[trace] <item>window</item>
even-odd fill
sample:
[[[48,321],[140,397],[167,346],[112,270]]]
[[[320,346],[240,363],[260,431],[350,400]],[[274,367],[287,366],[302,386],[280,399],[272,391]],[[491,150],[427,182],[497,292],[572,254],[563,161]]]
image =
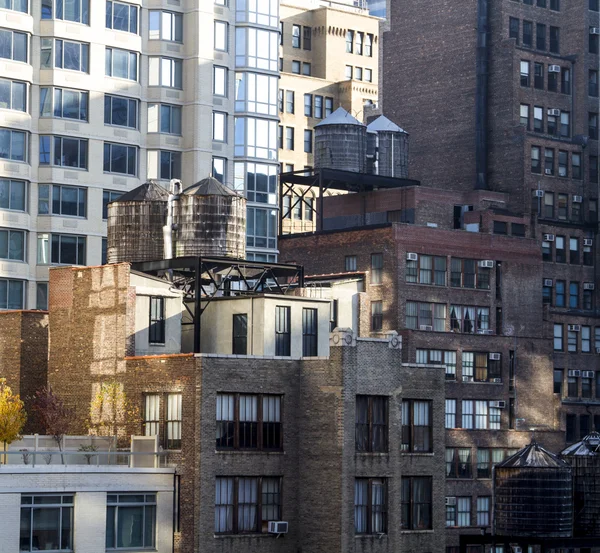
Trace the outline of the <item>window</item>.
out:
[[[456,428],[456,399],[445,399],[445,429],[451,429]]]
[[[275,160],[277,155],[277,122],[247,117],[236,117],[234,125],[235,130],[234,137],[235,144],[234,151],[235,155],[261,158],[266,159]]]
[[[569,241],[570,259],[570,263],[579,264],[579,239],[570,237]]]
[[[470,448],[446,448],[445,458],[446,462],[446,478],[464,478],[468,479],[472,478],[472,457]]]
[[[566,94],[571,94],[571,74],[569,69],[562,67],[561,70],[561,93]]]
[[[558,157],[558,175],[561,177],[568,177],[568,152],[559,150]]]
[[[145,394],[144,413],[144,419],[143,423],[144,429],[144,435],[149,436],[154,436],[159,435],[160,421],[160,394]]]
[[[544,63],[534,63],[534,88],[543,90],[545,88],[544,83]]]
[[[526,128],[527,129],[529,129],[529,105],[525,104],[521,104],[520,107],[520,124]]]
[[[39,153],[40,157],[39,161],[40,165],[51,165],[78,168],[87,170],[88,150],[88,141],[83,139],[70,138],[55,136],[40,135],[39,140]]]
[[[150,299],[149,326],[149,344],[165,344],[165,328],[166,324],[165,305],[165,298],[153,296]]]
[[[387,533],[387,480],[375,478],[355,478],[355,485],[354,494],[355,534],[377,534],[379,535]]]
[[[583,294],[583,298],[582,305],[583,309],[587,310],[591,310],[593,307],[593,294],[592,290],[586,289],[584,287]],[[582,335],[582,339],[583,341],[583,337]]]
[[[550,175],[554,175],[554,149],[549,148],[545,148],[545,161],[544,159],[545,174]]]
[[[353,53],[354,39],[354,31],[350,30],[348,30],[346,34],[346,52],[349,53]]]
[[[25,211],[26,209],[26,191],[27,189],[25,181],[2,179],[0,179],[0,209],[4,210]]]
[[[432,528],[432,477],[403,476],[401,479],[401,528],[409,530],[424,530]]]
[[[559,46],[560,39],[559,35],[560,31],[558,27],[550,26],[550,46],[549,51],[552,53],[558,54],[560,49],[560,44]]]
[[[344,260],[345,270],[347,272],[353,272],[357,270],[357,257],[354,255],[350,256],[345,256],[345,262]]]
[[[554,92],[558,92],[558,85],[559,73],[550,70],[550,66],[548,66],[548,91]]]
[[[148,104],[148,132],[158,132],[167,134],[182,135],[182,110],[181,106],[165,104]]]
[[[577,153],[571,153],[572,178],[577,179],[582,179],[581,166],[581,154]]]
[[[543,303],[552,305],[552,287],[550,286],[543,285],[542,290]]]
[[[566,442],[571,443],[569,442],[574,442],[577,438],[576,433],[577,423],[577,419],[576,415],[572,414],[566,414]]]
[[[388,398],[384,396],[372,396],[356,395],[356,402],[355,427],[355,443],[356,451],[361,452],[379,452],[383,453],[388,451]]]
[[[454,380],[456,377],[456,352],[454,351],[431,350],[417,349],[416,352],[416,363],[421,364],[427,364],[438,365],[442,364],[446,366],[446,371],[445,375],[447,380]]]
[[[86,265],[86,237],[82,236],[54,234],[38,234],[38,258],[37,263],[41,265],[50,263],[55,264],[78,265]]]
[[[138,53],[114,48],[107,47],[105,51],[105,72],[106,76],[135,81],[139,80],[137,67],[138,59]],[[150,58],[151,61],[157,58]]]
[[[170,393],[166,395],[167,407],[166,428],[166,449],[181,449],[182,414],[182,393]]]
[[[471,497],[456,497],[456,514],[457,516],[455,526],[463,527],[471,525]]]
[[[295,110],[295,95],[294,91],[286,91],[286,112],[292,114],[294,114]]]
[[[490,269],[481,267],[476,260],[467,259],[451,258],[451,269],[450,286],[455,287],[486,289],[490,289]]]
[[[136,129],[138,116],[138,100],[117,96],[105,95],[104,100],[104,120],[106,125],[121,126]]]
[[[52,207],[51,212],[54,215],[81,217],[86,217],[87,189],[61,185],[50,185],[40,184],[38,187],[38,214],[43,215],[50,214],[50,202]],[[50,188],[53,190],[50,198]]]
[[[88,117],[89,93],[81,91],[57,88],[40,88],[40,115],[43,117],[56,117],[73,119],[87,121]]]
[[[434,331],[445,332],[446,304],[439,304],[408,301],[406,303],[406,327],[412,329],[430,330],[430,328],[420,328],[424,326],[431,327]]]
[[[214,49],[218,51],[222,51],[226,52],[228,49],[228,24],[225,22],[216,20],[214,23]]]
[[[555,351],[564,351],[563,336],[563,324],[554,324],[553,342],[553,346]]]
[[[490,518],[491,504],[490,497],[477,497],[477,514],[476,512],[477,519],[476,526],[483,527],[490,525]]]
[[[599,45],[600,43],[599,38],[600,38],[598,34],[592,32],[592,28],[590,28],[589,34],[588,49],[589,53],[598,55],[599,51]]]
[[[363,69],[360,67],[355,67],[354,70],[354,76],[355,80],[362,81],[363,79]]]
[[[0,128],[0,159],[7,159],[15,161],[27,161],[27,133],[14,130]]]
[[[473,418],[474,414],[473,407],[473,400],[462,400],[462,429],[474,429]]]
[[[309,129],[305,129],[304,132],[304,152],[307,153],[312,153],[313,149],[313,131]]]
[[[107,494],[106,534],[106,549],[154,548],[156,544],[156,494]]]
[[[73,550],[73,494],[50,495],[48,494],[32,495],[21,494],[20,532],[20,551],[36,551],[40,550],[69,551]]]
[[[595,183],[599,182],[598,181],[598,158],[599,157],[590,155],[589,158],[589,176],[590,182]]]
[[[563,378],[563,370],[561,369],[554,369],[553,388],[553,393],[557,394],[561,394],[562,392]]]
[[[26,233],[23,231],[4,229],[0,228],[0,259],[15,261],[25,261],[25,243]]]
[[[484,479],[491,478],[492,470],[490,460],[490,450],[478,448],[477,451],[477,479]]]
[[[147,155],[148,161],[147,174],[148,178],[158,178],[164,180],[169,180],[175,178],[181,178],[181,152],[163,151],[148,150]]]
[[[293,60],[292,63],[292,73],[297,74],[301,74],[301,62],[296,60]]]
[[[567,343],[568,349],[567,347],[568,352],[577,352],[577,334],[579,333],[572,331],[568,331],[567,334]]]
[[[372,285],[381,284],[383,276],[383,254],[379,253],[374,253],[376,254],[371,254],[371,269],[370,282]]]
[[[233,314],[233,323],[232,350],[232,354],[237,355],[247,355],[248,320],[247,318],[247,314]]]
[[[227,159],[219,157],[212,157],[212,173],[213,177],[223,184],[227,182],[226,176],[227,170]]]
[[[579,282],[570,282],[569,289],[569,308],[573,309],[577,309],[579,306]]]
[[[36,309],[41,310],[48,310],[48,282],[38,282],[36,285]]]
[[[523,26],[522,45],[527,47],[531,47],[533,43],[533,22],[524,20],[523,22]]]
[[[288,150],[294,150],[294,128],[290,127],[286,127],[285,130],[285,148]]]
[[[28,13],[28,4],[27,0],[4,0],[3,4],[2,9],[7,9],[24,13]]]
[[[555,236],[556,262],[559,263],[566,263],[565,242],[565,236]]]
[[[465,306],[451,305],[450,310],[450,327],[451,331],[466,333],[474,333],[483,330],[489,330],[489,308]]]
[[[222,142],[227,142],[227,114],[222,112],[214,111],[213,114],[213,141]]]
[[[521,86],[528,87],[530,86],[530,62],[528,61],[521,60],[520,65],[520,82]]]
[[[172,12],[149,10],[149,40],[162,40],[176,42],[183,42],[183,14]]]
[[[583,248],[583,264],[587,266],[592,266],[593,264],[592,246],[588,246],[584,245]]]
[[[565,280],[556,280],[555,293],[555,307],[566,307],[565,298]]]
[[[0,279],[0,309],[19,310],[24,308],[25,288],[25,281],[8,279]]]
[[[325,117],[327,117],[333,113],[333,98],[329,97],[325,97]]]
[[[406,260],[406,281],[409,282],[424,284],[433,284],[439,286],[446,286],[446,267],[447,261],[445,257],[434,257],[426,255],[419,255],[417,260]]]
[[[353,66],[347,65],[346,64],[345,71],[345,76],[347,80],[352,80],[353,74]]]
[[[115,30],[138,34],[138,6],[107,0],[106,5],[106,27]]]
[[[536,49],[541,50],[546,50],[546,25],[538,23],[536,25]]]
[[[578,395],[578,382],[577,377],[574,377],[568,376],[567,383],[567,396],[570,397],[577,397]]]
[[[432,452],[432,407],[430,401],[424,401],[405,399],[402,402],[402,440],[401,451],[408,452]]]
[[[275,356],[290,356],[291,354],[290,313],[290,307],[286,306],[276,306],[275,317]]]
[[[277,477],[216,477],[215,506],[215,533],[224,534],[261,533],[267,530],[269,521],[281,521],[281,479]]]
[[[484,352],[463,352],[462,361],[462,369],[463,381],[474,381],[482,382],[495,381],[501,379],[501,359],[492,359],[492,355]]]
[[[305,27],[307,26],[303,27],[303,49],[306,50],[311,50],[311,37],[312,31],[311,27]]]
[[[124,174],[134,176],[137,174],[137,147],[104,142],[104,172]]]
[[[519,19],[511,17],[509,19],[509,38],[512,38],[516,40],[516,43],[518,46],[519,42],[520,24]]]
[[[566,220],[568,217],[568,194],[558,194],[558,201],[557,205],[558,209],[558,220]]]
[[[313,113],[313,98],[312,94],[304,94],[304,115],[307,117],[312,117]]]
[[[588,115],[588,134],[591,139],[598,139],[598,113],[590,112]]]
[[[534,110],[534,125],[533,130],[536,132],[542,132],[544,131],[543,122],[543,108],[535,105]]]
[[[371,330],[374,332],[378,332],[382,330],[383,322],[383,301],[371,301]]]
[[[592,379],[590,378],[582,378],[582,382],[581,397],[584,398],[591,398],[592,396]]]
[[[42,4],[41,19],[57,19],[85,24],[89,26],[89,0],[53,0],[42,0]]]
[[[365,68],[364,71],[364,80],[368,82],[372,82],[373,79],[372,74],[372,70],[368,68]]]
[[[303,357],[313,357],[318,355],[318,348],[317,309],[311,308],[303,308],[303,320],[302,324],[303,340]]]
[[[556,11],[560,11],[560,0],[550,0],[550,9]]]
[[[598,97],[598,70],[589,70],[588,83],[588,92],[589,96]]]
[[[314,98],[314,117],[320,119],[324,118],[323,117],[323,96],[316,95]]]
[[[25,112],[27,111],[27,99],[28,95],[27,90],[27,83],[19,81],[13,81],[5,79],[0,79],[0,109],[7,109]]]
[[[599,8],[600,4],[599,0],[589,0],[589,10],[595,11],[599,11]]]
[[[228,92],[228,69],[225,67],[213,66],[213,95],[218,96],[226,97]]]
[[[301,48],[301,38],[300,31],[301,27],[298,25],[292,25],[292,47],[297,49]]]
[[[531,173],[541,173],[540,147],[536,146],[531,146]]]
[[[0,58],[23,62],[27,62],[28,54],[27,50],[28,42],[28,35],[25,33],[0,29]],[[46,41],[51,42],[52,39],[42,39],[42,44]],[[43,58],[44,51],[42,47],[42,56]]]
[[[570,137],[570,112],[561,111],[560,120],[561,125],[560,126],[560,133],[561,137]]]
[[[182,75],[183,61],[179,59],[175,59],[163,57],[149,57],[149,86],[159,86],[178,89],[182,89]]]

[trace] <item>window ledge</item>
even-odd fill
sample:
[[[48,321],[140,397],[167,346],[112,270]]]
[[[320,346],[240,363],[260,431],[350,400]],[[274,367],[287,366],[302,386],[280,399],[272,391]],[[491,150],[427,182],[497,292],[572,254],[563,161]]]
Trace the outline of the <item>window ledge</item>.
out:
[[[234,534],[213,534],[213,537],[217,539],[235,539],[262,538],[277,537],[278,534],[263,532],[265,533],[256,533]]]
[[[403,529],[405,530],[401,530],[401,534],[433,534],[435,533],[433,529],[419,530],[409,530]]]
[[[266,455],[284,455],[286,451],[256,450],[247,450],[243,449],[231,450],[221,450],[215,449],[215,454],[223,454],[238,455],[242,454],[259,455],[257,454]]]
[[[400,451],[401,456],[409,456],[428,457],[433,457],[435,456],[434,452],[406,452]]]
[[[355,539],[378,539],[387,538],[387,533],[377,533],[373,534],[355,534]]]
[[[373,457],[385,457],[389,456],[389,452],[355,452],[355,455],[359,457],[368,457],[366,458]]]

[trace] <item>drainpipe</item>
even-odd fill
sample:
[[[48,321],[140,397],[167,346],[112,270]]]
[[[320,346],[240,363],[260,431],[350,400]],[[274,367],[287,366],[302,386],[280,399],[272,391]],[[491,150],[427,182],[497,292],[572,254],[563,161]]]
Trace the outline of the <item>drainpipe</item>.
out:
[[[478,0],[477,31],[476,74],[476,146],[475,150],[476,166],[476,178],[475,189],[482,190],[488,189],[487,174],[487,113],[488,91],[488,0]]]
[[[173,228],[173,202],[178,199],[182,184],[180,180],[172,179],[170,182],[170,192],[168,197],[167,210],[167,218],[165,226],[163,226],[164,254],[165,259],[173,259],[173,238],[172,234]]]

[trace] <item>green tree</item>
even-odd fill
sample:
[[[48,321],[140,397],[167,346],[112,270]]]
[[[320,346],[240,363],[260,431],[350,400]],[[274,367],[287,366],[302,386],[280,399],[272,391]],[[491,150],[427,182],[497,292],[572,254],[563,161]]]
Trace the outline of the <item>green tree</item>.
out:
[[[6,383],[6,378],[0,378],[0,439],[3,443],[5,452],[9,444],[21,437],[21,433],[27,419],[26,413],[24,409],[24,404],[21,400],[18,394],[13,394],[11,389]],[[4,454],[4,463],[6,463],[6,454]]]
[[[90,415],[89,426],[90,430],[99,435],[104,436],[116,436],[122,442],[126,437],[126,425],[139,424],[139,409],[134,403],[130,401],[124,389],[123,384],[117,381],[110,382],[102,382],[90,405]]]

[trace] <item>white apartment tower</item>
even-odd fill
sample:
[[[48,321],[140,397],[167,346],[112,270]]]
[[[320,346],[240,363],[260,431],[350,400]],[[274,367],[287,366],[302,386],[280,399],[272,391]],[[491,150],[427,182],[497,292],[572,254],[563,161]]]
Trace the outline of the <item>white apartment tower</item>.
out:
[[[97,265],[105,261],[107,202],[153,178],[167,185],[170,178],[181,178],[186,187],[211,174],[248,197],[248,258],[273,262],[276,258],[276,208],[279,28],[278,0],[128,0],[0,0],[0,309],[46,308],[49,265]]]

